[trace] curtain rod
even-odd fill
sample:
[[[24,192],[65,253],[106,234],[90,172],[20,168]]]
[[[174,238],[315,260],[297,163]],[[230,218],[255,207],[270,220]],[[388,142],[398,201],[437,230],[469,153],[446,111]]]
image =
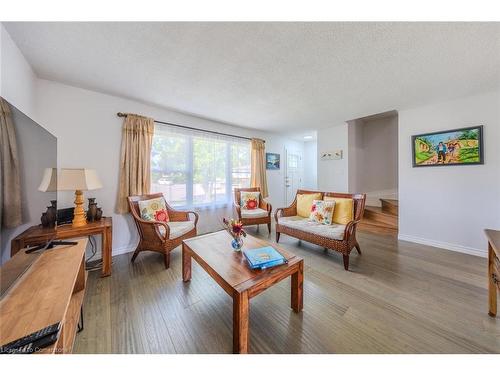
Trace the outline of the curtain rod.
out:
[[[252,138],[241,136],[234,135],[225,133],[208,130],[201,129],[172,123],[155,120],[153,121],[156,123],[173,126],[186,129],[205,132],[213,134],[232,137],[242,139],[251,140]],[[127,117],[127,113],[118,112],[117,115],[119,117]]]

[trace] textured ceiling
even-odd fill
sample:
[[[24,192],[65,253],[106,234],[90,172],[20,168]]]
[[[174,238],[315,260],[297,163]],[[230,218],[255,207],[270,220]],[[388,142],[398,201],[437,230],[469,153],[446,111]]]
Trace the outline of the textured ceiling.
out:
[[[276,131],[289,131],[315,129],[355,118],[395,109],[410,107],[500,87],[500,23],[118,23],[3,23],[39,77],[102,92],[130,98],[207,118],[247,127]]]

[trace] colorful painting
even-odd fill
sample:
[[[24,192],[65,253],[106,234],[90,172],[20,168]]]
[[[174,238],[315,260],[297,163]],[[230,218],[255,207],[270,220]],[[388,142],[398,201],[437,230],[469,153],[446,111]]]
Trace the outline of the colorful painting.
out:
[[[464,128],[418,135],[412,136],[413,158],[413,167],[430,166],[461,165],[484,164],[483,154],[482,125],[476,127]]]
[[[280,154],[272,153],[266,153],[266,169],[271,170],[279,170],[280,168]]]

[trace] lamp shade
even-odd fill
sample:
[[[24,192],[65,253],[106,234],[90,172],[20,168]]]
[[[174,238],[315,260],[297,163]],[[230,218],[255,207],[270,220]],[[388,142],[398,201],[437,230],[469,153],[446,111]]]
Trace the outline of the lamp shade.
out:
[[[39,187],[38,188],[39,191],[46,192],[53,192],[57,191],[57,168],[46,168],[43,175],[42,180]]]
[[[103,187],[99,179],[95,170],[91,169],[80,168],[76,169],[62,168],[58,178],[58,190],[67,190],[71,191],[80,190],[93,190],[98,189]]]

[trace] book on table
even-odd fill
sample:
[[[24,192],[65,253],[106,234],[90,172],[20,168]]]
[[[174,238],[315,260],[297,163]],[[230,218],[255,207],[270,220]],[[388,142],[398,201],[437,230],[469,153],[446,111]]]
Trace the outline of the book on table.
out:
[[[271,246],[266,246],[266,247],[244,250],[243,253],[251,269],[263,269],[272,267],[280,265],[287,263],[287,262],[284,256]]]

